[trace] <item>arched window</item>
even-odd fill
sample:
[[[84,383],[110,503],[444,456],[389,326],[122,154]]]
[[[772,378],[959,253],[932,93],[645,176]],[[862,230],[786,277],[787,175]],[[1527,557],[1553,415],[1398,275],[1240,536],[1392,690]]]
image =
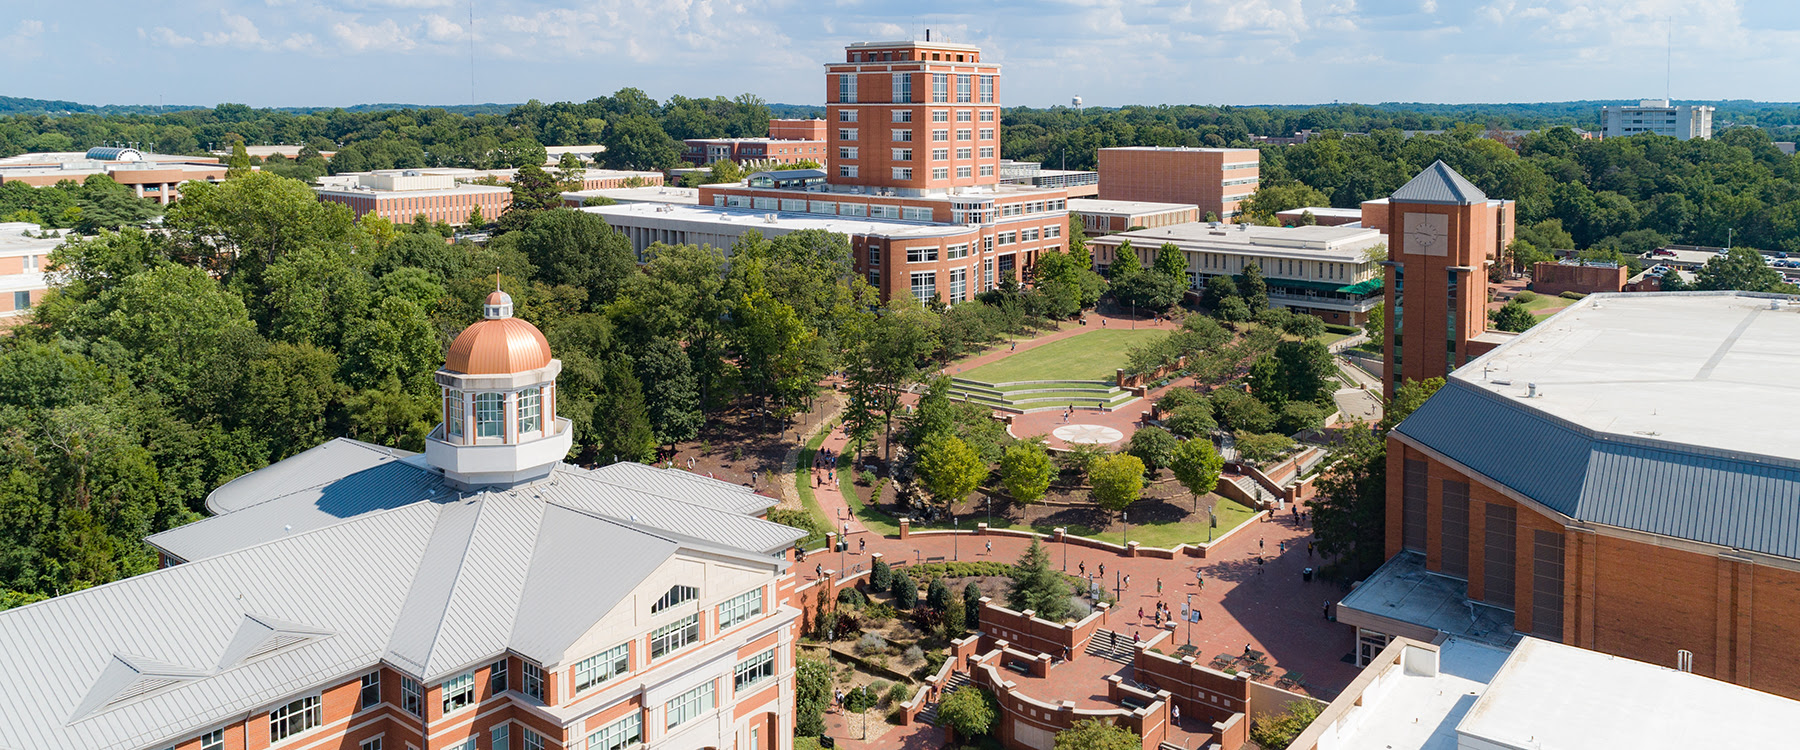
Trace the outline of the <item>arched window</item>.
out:
[[[480,393],[475,396],[475,408],[476,438],[504,437],[504,393]]]
[[[517,395],[517,428],[520,435],[539,431],[542,427],[541,406],[541,388],[532,388],[519,391]]]

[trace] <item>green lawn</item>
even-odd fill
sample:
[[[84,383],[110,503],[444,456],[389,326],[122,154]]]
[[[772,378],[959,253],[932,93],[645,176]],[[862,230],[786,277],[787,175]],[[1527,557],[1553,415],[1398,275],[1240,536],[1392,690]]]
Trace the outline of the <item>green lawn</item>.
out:
[[[1209,530],[1206,522],[1183,522],[1132,524],[1123,540],[1118,532],[1102,532],[1078,525],[1064,526],[1069,534],[1114,543],[1133,540],[1145,547],[1170,548],[1182,543],[1203,543],[1224,534],[1253,517],[1256,512],[1234,501],[1219,497],[1213,508],[1218,520],[1218,528]],[[894,518],[878,510],[867,508],[854,494],[846,494],[846,499],[857,516],[870,531],[886,536],[898,536],[898,523]],[[973,531],[976,524],[989,521],[985,515],[964,515],[960,527],[954,527],[949,520],[930,524],[915,522],[912,529],[940,529],[961,528]],[[1003,517],[993,519],[991,528],[1021,528],[1019,524]],[[1034,531],[1050,536],[1057,526],[1053,524],[1040,524],[1029,527]],[[840,470],[840,484],[846,484],[853,480],[846,470]]]
[[[821,429],[798,454],[794,471],[796,487],[805,510],[818,524],[822,529],[837,529],[837,523],[824,513],[815,496],[811,484],[811,467],[816,452],[835,426],[829,424],[825,429]],[[824,534],[819,534],[800,541],[806,549],[824,543]]]
[[[1124,366],[1128,349],[1167,335],[1168,331],[1152,329],[1109,329],[1090,331],[1028,350],[971,370],[952,374],[958,377],[990,383],[1030,380],[1084,380],[1111,381],[1117,368]]]

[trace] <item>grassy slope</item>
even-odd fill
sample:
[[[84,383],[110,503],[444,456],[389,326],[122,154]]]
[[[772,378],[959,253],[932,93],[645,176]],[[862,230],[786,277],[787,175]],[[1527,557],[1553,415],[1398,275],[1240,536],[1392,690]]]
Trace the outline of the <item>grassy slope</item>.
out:
[[[1152,329],[1109,329],[1095,330],[1047,344],[956,375],[973,380],[991,383],[1025,380],[1062,379],[1077,380],[1111,380],[1115,369],[1124,366],[1127,349],[1167,335],[1167,331]]]

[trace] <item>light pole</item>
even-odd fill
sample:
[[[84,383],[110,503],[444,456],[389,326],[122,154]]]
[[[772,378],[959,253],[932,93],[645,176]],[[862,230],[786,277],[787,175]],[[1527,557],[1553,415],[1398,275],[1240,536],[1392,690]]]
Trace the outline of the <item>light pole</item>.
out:
[[[960,562],[959,549],[959,520],[952,513],[953,519],[953,559]]]
[[[1122,547],[1127,546],[1128,544],[1128,528],[1129,530],[1128,513],[1125,511],[1121,511],[1122,522],[1124,527],[1122,531]]]
[[[992,518],[992,496],[984,496],[984,501],[987,510],[988,524],[990,531],[993,529]]]
[[[1187,620],[1187,642],[1190,647],[1192,643],[1191,636],[1191,627],[1193,620],[1193,606],[1191,598],[1193,594],[1191,592],[1186,594],[1187,601],[1184,607],[1184,619]]]

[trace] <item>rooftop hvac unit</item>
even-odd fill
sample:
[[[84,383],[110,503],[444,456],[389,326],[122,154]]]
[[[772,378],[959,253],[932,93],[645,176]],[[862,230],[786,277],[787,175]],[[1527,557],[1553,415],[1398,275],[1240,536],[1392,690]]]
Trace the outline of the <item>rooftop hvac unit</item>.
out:
[[[766,224],[776,224],[778,220],[777,214],[773,213],[765,214],[764,220]]]

